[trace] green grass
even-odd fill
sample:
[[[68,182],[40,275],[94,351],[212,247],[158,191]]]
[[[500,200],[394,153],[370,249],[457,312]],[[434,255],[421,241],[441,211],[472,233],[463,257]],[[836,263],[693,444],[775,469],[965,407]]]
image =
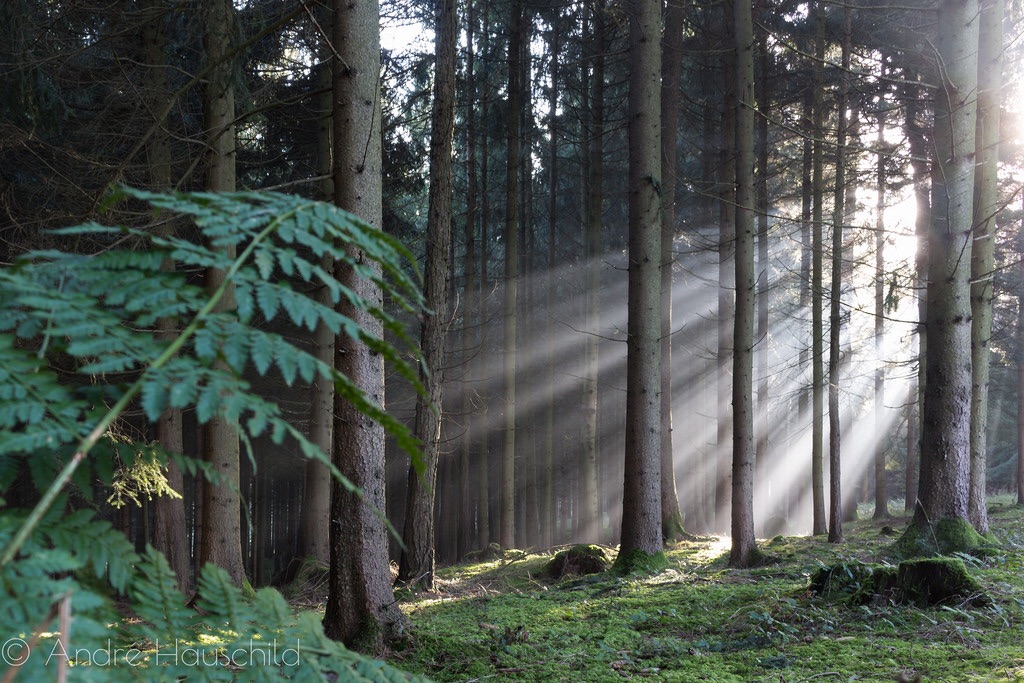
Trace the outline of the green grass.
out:
[[[993,598],[992,606],[972,610],[957,604],[925,609],[893,605],[882,599],[873,604],[856,606],[810,594],[807,589],[811,572],[823,565],[847,561],[884,562],[891,558],[894,537],[883,532],[884,523],[902,531],[907,520],[861,521],[846,525],[847,541],[830,545],[825,538],[785,537],[761,545],[772,562],[754,570],[733,570],[726,566],[728,547],[722,539],[706,537],[668,547],[666,570],[624,577],[610,573],[556,582],[545,578],[544,565],[551,556],[517,553],[504,560],[441,569],[437,593],[408,595],[402,604],[412,625],[409,645],[391,656],[393,664],[440,681],[616,681],[637,678],[666,681],[794,682],[799,681],[1024,681],[1024,511],[1003,499],[992,499],[992,531],[1002,544],[999,552],[980,560],[965,558],[969,571]]]

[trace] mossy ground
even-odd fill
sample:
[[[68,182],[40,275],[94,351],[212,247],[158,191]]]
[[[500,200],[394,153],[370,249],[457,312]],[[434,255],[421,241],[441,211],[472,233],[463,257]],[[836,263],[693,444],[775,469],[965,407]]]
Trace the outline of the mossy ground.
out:
[[[819,567],[846,561],[883,562],[892,561],[894,539],[882,524],[905,529],[908,519],[848,523],[845,543],[829,544],[825,538],[777,537],[762,545],[770,563],[753,570],[728,569],[728,541],[708,536],[671,545],[667,550],[668,568],[623,576],[610,572],[555,582],[544,575],[550,554],[506,554],[504,559],[442,569],[438,573],[438,592],[406,595],[402,603],[412,625],[407,646],[392,652],[391,663],[440,681],[619,681],[635,677],[664,681],[892,681],[897,679],[931,681],[1024,681],[1024,510],[1010,505],[1008,499],[993,499],[991,518],[1000,551],[981,559],[964,557],[968,569],[994,599],[991,605],[977,609],[953,604],[929,608],[886,603],[857,605],[813,595],[807,590],[811,574]]]

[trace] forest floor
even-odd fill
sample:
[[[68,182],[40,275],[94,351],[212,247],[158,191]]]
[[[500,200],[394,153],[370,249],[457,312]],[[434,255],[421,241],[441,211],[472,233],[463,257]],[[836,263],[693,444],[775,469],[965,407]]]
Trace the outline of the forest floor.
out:
[[[970,608],[963,602],[924,608],[895,604],[884,596],[858,605],[838,595],[817,595],[809,590],[810,576],[823,565],[890,562],[895,536],[906,527],[907,517],[846,523],[845,542],[830,545],[824,537],[778,537],[761,543],[769,562],[755,569],[737,570],[727,567],[728,539],[701,537],[668,547],[669,568],[654,573],[620,576],[613,572],[556,580],[547,577],[546,566],[552,555],[509,551],[500,560],[441,568],[436,592],[399,594],[411,625],[407,644],[387,657],[395,666],[442,681],[617,681],[643,678],[660,681],[770,682],[825,681],[1024,681],[1024,510],[1007,497],[991,499],[991,529],[1002,545],[982,560],[964,556],[964,563],[993,601],[986,607]]]

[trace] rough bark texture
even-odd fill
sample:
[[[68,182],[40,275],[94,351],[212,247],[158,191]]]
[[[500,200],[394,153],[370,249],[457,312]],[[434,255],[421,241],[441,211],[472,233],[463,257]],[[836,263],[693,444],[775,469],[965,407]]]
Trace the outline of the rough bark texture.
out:
[[[230,192],[236,190],[235,169],[235,111],[232,60],[234,21],[234,10],[231,0],[208,0],[203,4],[204,42],[210,74],[204,97],[204,113],[207,137],[207,189],[216,192]],[[206,482],[203,488],[203,509],[204,513],[200,559],[202,563],[211,562],[223,568],[237,585],[246,580],[241,551],[241,526],[239,489],[240,471],[237,425],[217,417],[205,424],[203,442],[205,458],[222,479],[217,485]],[[206,290],[212,294],[224,281],[224,272],[211,270],[206,273]],[[229,285],[216,308],[221,311],[234,309],[234,288]]]
[[[507,148],[505,202],[505,229],[503,239],[505,255],[503,335],[504,437],[501,460],[500,518],[499,541],[503,548],[515,547],[515,504],[516,482],[515,472],[516,438],[517,309],[519,270],[519,221],[521,138],[521,111],[524,85],[522,81],[523,21],[524,14],[521,0],[513,0],[509,23],[510,33],[507,58],[508,70]]]
[[[1017,422],[1017,463],[1016,481],[1017,505],[1024,505],[1024,401],[1018,399]],[[1018,294],[1018,317],[1016,334],[1020,349],[1024,349],[1024,291]],[[1024,352],[1019,351],[1016,359],[1017,371],[1017,387],[1018,397],[1024,396]],[[1024,278],[1024,261],[1019,267],[1021,277]]]
[[[605,65],[605,10],[603,1],[593,6],[592,65],[589,105],[589,134],[586,143],[587,151],[585,185],[584,229],[585,271],[585,328],[590,332],[584,342],[583,410],[584,415],[580,497],[582,530],[597,530],[599,523],[598,476],[599,345],[597,335],[601,318],[601,279],[603,180],[604,95]],[[577,540],[591,542],[598,539],[583,533]]]
[[[625,469],[620,558],[639,552],[652,555],[662,551],[660,471],[660,398],[661,270],[661,222],[660,218],[661,164],[660,75],[661,63],[661,9],[658,0],[633,0],[630,13],[629,56],[631,78],[629,92],[629,245]]]
[[[911,152],[916,213],[915,232],[917,247],[915,256],[916,286],[917,291],[924,291],[927,285],[929,228],[931,221],[931,210],[929,172],[931,155],[922,126],[918,120],[919,108],[915,92],[910,92],[906,114],[906,130]],[[918,370],[917,383],[910,400],[914,403],[912,415],[915,437],[910,441],[907,456],[905,491],[905,507],[908,512],[913,511],[917,503],[920,476],[921,424],[926,383],[927,331],[925,322],[927,318],[927,295],[918,295]]]
[[[299,532],[299,556],[326,565],[329,561],[329,526],[331,479],[328,468],[320,461],[310,460],[306,464]],[[320,183],[320,199],[327,201],[333,200],[332,163],[332,106],[330,53],[324,49],[325,60],[319,67],[319,83],[323,91],[318,97],[317,158],[318,174],[327,178]],[[332,383],[318,377],[311,385],[309,438],[327,454],[333,453],[333,432],[334,388]],[[329,365],[334,363],[335,337],[327,326],[321,323],[314,334],[314,352],[319,360]],[[317,295],[319,302],[327,306],[332,304],[329,291],[324,287]],[[326,256],[320,264],[328,273],[333,269],[333,260]],[[323,24],[329,26],[328,16]]]
[[[756,234],[754,178],[754,123],[753,24],[750,0],[735,0],[732,5],[737,54],[735,75],[737,98],[736,131],[736,261],[735,272],[736,308],[734,321],[733,380],[732,402],[734,415],[732,463],[732,505],[730,566],[747,567],[756,563],[758,555],[754,532],[753,503],[755,450],[753,386],[753,357],[756,289],[754,259]]]
[[[874,381],[873,407],[876,434],[882,434],[885,413],[884,400],[885,373],[884,366],[885,280],[885,245],[886,239],[884,213],[887,199],[885,138],[886,110],[879,106],[877,114],[877,135],[876,184],[877,198],[875,210],[875,221],[874,342],[876,367]],[[883,519],[889,517],[886,479],[886,441],[879,438],[874,447],[874,519]],[[886,73],[886,58],[883,54],[879,73],[883,78]]]
[[[154,502],[154,546],[163,553],[177,577],[179,587],[184,594],[191,590],[191,556],[187,537],[188,527],[182,498],[160,496]],[[167,83],[166,38],[163,28],[165,9],[155,0],[146,0],[141,9],[150,14],[140,35],[144,62],[147,66],[145,95],[153,112],[165,111],[167,100],[170,96]],[[150,188],[166,192],[172,185],[172,165],[171,140],[165,125],[158,125],[147,143]],[[156,439],[166,453],[183,454],[182,410],[178,409],[166,409],[156,424]],[[165,474],[168,486],[180,494],[184,494],[183,474],[175,461],[169,460]],[[161,335],[169,338],[175,335],[179,325],[177,318],[164,318],[157,323]],[[171,223],[161,227],[162,235],[171,236],[175,226]],[[169,258],[162,267],[167,270],[173,270],[175,266]],[[164,124],[167,117],[162,117],[160,123]]]
[[[826,534],[827,528],[825,512],[823,435],[824,431],[824,396],[823,295],[823,209],[824,187],[823,159],[824,111],[824,19],[820,0],[815,0],[812,6],[815,28],[815,84],[811,118],[813,123],[812,176],[813,205],[811,225],[812,229],[811,305],[812,309],[812,464],[812,506],[813,510],[812,529],[814,535]]]
[[[661,113],[662,137],[662,207],[661,244],[662,258],[661,281],[661,309],[662,315],[660,339],[661,351],[661,500],[662,530],[665,540],[678,540],[685,535],[677,492],[672,431],[672,316],[676,181],[677,175],[677,137],[682,59],[683,7],[681,0],[668,0],[665,12],[665,25],[662,61],[662,90]]]
[[[971,265],[972,351],[972,387],[970,453],[969,519],[978,532],[987,533],[989,529],[986,499],[988,404],[989,400],[990,352],[989,342],[992,333],[995,257],[995,216],[998,210],[998,162],[1000,131],[1000,100],[1003,40],[1003,0],[982,0],[981,11],[978,65],[978,92],[976,142],[977,156],[973,203],[974,229]]]
[[[726,66],[724,70],[724,108],[720,140],[718,178],[719,218],[720,231],[718,261],[719,265],[718,302],[717,403],[718,416],[716,428],[715,488],[713,530],[724,533],[730,526],[729,514],[731,507],[731,445],[733,425],[731,368],[734,343],[736,216],[736,162],[735,158],[736,106],[735,79],[730,76],[734,69],[735,53],[730,49],[726,54]],[[733,29],[732,22],[727,21],[730,37]]]
[[[388,535],[381,515],[385,507],[385,449],[383,428],[340,397],[336,397],[333,461],[343,475],[362,490],[362,497],[349,492],[338,482],[332,482],[330,526],[330,567],[324,627],[328,636],[364,652],[379,653],[401,624],[402,616],[393,598],[388,557]],[[333,74],[334,191],[336,204],[378,227],[382,223],[380,103],[377,90],[380,64],[378,3],[374,0],[338,0],[334,5],[333,44],[338,51]],[[358,341],[342,335],[337,339],[335,365],[374,401],[384,406],[384,368],[382,358]],[[335,275],[370,305],[383,305],[380,288],[338,264]],[[381,323],[343,299],[338,310],[374,334],[382,334]]]
[[[846,172],[847,105],[849,86],[847,75],[850,67],[851,16],[847,7],[844,11],[844,29],[842,49],[842,68],[837,105],[836,165],[832,225],[832,260],[830,294],[829,371],[828,395],[829,411],[829,462],[830,466],[829,509],[829,541],[835,543],[843,539],[842,525],[841,418],[839,400],[839,390],[841,379],[842,286],[843,258],[843,229],[845,218]]]
[[[400,580],[416,583],[431,591],[434,584],[434,507],[438,462],[440,453],[442,392],[446,334],[448,323],[448,276],[450,271],[455,87],[455,51],[457,24],[455,0],[438,0],[435,27],[435,72],[430,155],[430,179],[424,295],[429,314],[424,317],[421,327],[422,381],[425,393],[417,398],[414,432],[422,444],[423,475],[410,466],[405,523],[403,537],[405,548],[402,552],[399,573]]]
[[[920,492],[913,525],[922,531],[945,519],[968,519],[969,456],[970,452],[971,352],[970,268],[975,138],[975,100],[977,92],[978,8],[977,0],[946,0],[939,5],[937,48],[940,64],[936,70],[941,86],[936,93],[933,137],[935,152],[932,177],[932,218],[929,239],[929,269],[927,325],[928,346],[922,440]]]
[[[468,355],[467,372],[470,382],[462,382],[462,396],[463,411],[468,414],[472,411],[475,399],[474,381],[478,376],[480,334],[477,328],[480,290],[478,271],[476,228],[478,212],[477,196],[478,192],[476,148],[476,87],[474,33],[476,22],[474,3],[468,2],[466,10],[466,86],[465,118],[466,124],[466,173],[467,177],[466,212],[464,228],[465,254],[464,266],[465,280],[464,322],[462,338],[464,351]],[[487,460],[479,456],[477,429],[472,420],[466,420],[460,450],[460,463],[461,513],[459,540],[459,558],[465,557],[477,542],[479,547],[486,547],[486,542],[480,543],[480,531],[488,522],[485,508],[480,505],[479,486],[473,487],[474,477],[479,481],[480,476],[486,474]],[[474,511],[477,526],[473,527]]]

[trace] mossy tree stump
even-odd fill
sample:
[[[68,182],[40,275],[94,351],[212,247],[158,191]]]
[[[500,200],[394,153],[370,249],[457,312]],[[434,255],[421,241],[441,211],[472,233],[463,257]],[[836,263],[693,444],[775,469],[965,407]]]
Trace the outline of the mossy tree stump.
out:
[[[939,557],[905,560],[896,567],[855,562],[823,567],[813,574],[809,588],[811,592],[821,595],[837,594],[854,604],[888,602],[926,606],[958,604],[974,607],[988,605],[991,601],[982,586],[969,574],[961,558]]]
[[[610,560],[604,550],[597,545],[578,544],[558,552],[547,565],[547,572],[550,577],[558,579],[570,576],[580,576],[599,573],[607,570],[610,565]]]
[[[978,533],[967,520],[950,518],[923,525],[915,523],[910,525],[900,538],[896,541],[896,550],[902,557],[914,557],[963,553],[984,555],[984,550],[994,545],[992,540]]]

